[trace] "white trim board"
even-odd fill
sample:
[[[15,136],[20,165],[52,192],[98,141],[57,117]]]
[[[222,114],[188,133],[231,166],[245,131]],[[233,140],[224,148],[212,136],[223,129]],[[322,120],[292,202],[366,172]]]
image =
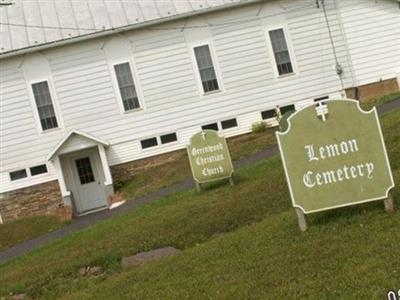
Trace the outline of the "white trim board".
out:
[[[56,153],[70,137],[74,134],[82,136],[97,143],[101,144],[105,146],[109,146],[109,143],[105,141],[100,139],[93,136],[77,130],[72,130],[64,136],[64,137],[50,153],[47,158],[47,160],[53,160]]]

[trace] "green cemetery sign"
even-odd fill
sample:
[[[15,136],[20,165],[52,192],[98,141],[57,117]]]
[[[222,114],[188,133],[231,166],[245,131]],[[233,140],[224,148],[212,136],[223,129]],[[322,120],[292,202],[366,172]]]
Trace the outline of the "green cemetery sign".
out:
[[[190,143],[187,148],[190,163],[193,176],[197,183],[204,183],[226,178],[231,178],[233,173],[233,168],[230,155],[225,138],[219,137],[217,132],[212,130],[205,130],[196,134],[190,139]]]
[[[331,100],[321,103],[309,106],[291,115],[287,120],[288,126],[285,132],[277,132],[277,137],[292,200],[294,207],[301,210],[305,214],[376,200],[388,198],[390,190],[394,187],[394,183],[383,139],[376,109],[366,112],[362,111],[356,100]]]

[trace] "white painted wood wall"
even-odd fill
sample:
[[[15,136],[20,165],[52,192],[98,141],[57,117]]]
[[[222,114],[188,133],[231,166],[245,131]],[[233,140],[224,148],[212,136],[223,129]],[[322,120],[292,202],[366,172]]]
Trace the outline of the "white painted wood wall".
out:
[[[369,31],[388,35],[385,26],[399,34],[393,23],[388,21],[393,15],[387,8],[398,9],[396,3],[381,1],[374,5],[368,1],[345,1],[341,15],[335,9],[333,0],[327,1],[329,19],[339,61],[344,69],[342,84],[334,70],[335,62],[322,9],[315,8],[315,1],[307,0],[291,1],[270,1],[263,6],[254,5],[194,18],[186,23],[186,27],[228,22],[232,23],[228,26],[213,26],[206,29],[164,30],[142,30],[50,49],[34,55],[19,56],[1,61],[1,192],[7,191],[56,179],[54,167],[48,164],[49,173],[11,182],[8,172],[45,163],[47,156],[69,130],[74,129],[87,133],[110,143],[107,153],[110,166],[166,152],[184,148],[190,137],[200,129],[201,125],[236,117],[239,127],[222,132],[227,136],[250,132],[252,123],[261,120],[261,111],[288,104],[304,105],[314,98],[334,94],[359,82],[390,76],[389,63],[385,60],[381,68],[377,58],[381,56],[388,60],[394,56],[386,52],[384,46],[363,48],[366,43],[362,37],[368,36],[359,21],[359,36],[349,30],[354,19],[350,16],[351,4],[370,12],[379,9],[374,15],[375,21],[381,23],[377,28],[367,27]],[[26,81],[24,67],[43,58],[47,61],[50,79],[54,88],[63,126],[60,130],[41,133],[35,122],[32,101],[29,95],[30,87]],[[112,82],[109,56],[105,49],[121,41],[128,44],[143,94],[145,110],[122,115],[118,107],[118,92]],[[224,91],[206,96],[200,96],[189,45],[193,38],[208,38],[212,41],[222,76]],[[290,36],[298,72],[294,75],[279,79],[275,77],[266,29],[277,24],[286,26]],[[177,131],[178,142],[142,150],[139,140]],[[388,49],[397,51],[393,37],[378,39],[387,43]],[[375,64],[362,62],[361,51],[367,57],[370,49]],[[184,21],[162,25],[163,29],[184,26]],[[255,17],[258,13],[261,18],[248,22],[236,22],[243,18]],[[340,18],[346,23],[342,28]],[[345,35],[351,41],[346,43]]]
[[[394,1],[376,0],[342,0],[338,2],[350,56],[353,64],[355,79],[355,86],[363,85],[388,79],[396,78],[400,73],[400,9],[399,4]]]

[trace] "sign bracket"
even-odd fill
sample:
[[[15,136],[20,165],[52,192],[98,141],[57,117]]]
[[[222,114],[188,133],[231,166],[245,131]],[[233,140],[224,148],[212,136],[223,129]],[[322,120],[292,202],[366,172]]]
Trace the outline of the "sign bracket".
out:
[[[300,208],[296,207],[295,210],[298,220],[299,227],[302,232],[304,232],[306,231],[308,227],[307,222],[307,218],[303,211]]]
[[[383,200],[384,204],[385,210],[387,213],[393,213],[395,211],[395,207],[394,202],[392,191],[390,191],[387,199]]]
[[[201,192],[202,188],[202,184],[195,180],[196,190],[199,192]],[[230,185],[232,188],[235,184],[233,177],[233,173],[232,176],[228,178],[229,180]]]
[[[195,181],[196,186],[196,190],[199,192],[201,192],[201,184],[199,182]]]

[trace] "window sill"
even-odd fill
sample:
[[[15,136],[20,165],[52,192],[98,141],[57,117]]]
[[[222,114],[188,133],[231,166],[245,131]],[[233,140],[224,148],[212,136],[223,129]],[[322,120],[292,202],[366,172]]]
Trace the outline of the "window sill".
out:
[[[155,145],[157,146],[154,146],[146,148],[141,148],[141,151],[144,152],[150,152],[152,150],[159,148],[159,145]]]
[[[39,178],[39,179],[43,177],[43,178],[49,175],[49,172],[45,172],[47,173],[43,173],[34,175],[30,175],[30,178],[37,179],[35,178]]]
[[[276,116],[268,118],[263,118],[262,121],[269,122],[276,120]]]
[[[44,130],[40,128],[40,134],[45,134],[61,131],[62,129],[61,127],[57,127],[55,128]]]
[[[293,72],[291,73],[289,73],[277,76],[277,79],[283,79],[292,77],[297,75],[297,73]]]
[[[10,183],[12,184],[18,182],[16,183],[24,182],[28,182],[30,180],[30,176],[26,176],[28,177],[25,177],[17,179],[12,180],[11,178],[8,178]]]
[[[226,129],[223,128],[219,131],[227,132],[239,129],[239,126],[234,126],[236,127],[224,128]]]
[[[274,127],[279,126],[279,122],[274,116],[273,118],[265,119],[264,119],[261,121],[266,123],[268,127]]]
[[[218,90],[211,91],[207,92],[203,92],[202,95],[203,96],[207,96],[215,94],[216,94],[224,92],[220,89]]]
[[[135,108],[137,109],[126,110],[128,111],[123,111],[123,115],[135,114],[136,113],[142,112],[145,110],[142,108]]]
[[[151,147],[145,148],[141,148],[142,151],[145,152],[157,149],[161,149],[165,148],[169,146],[175,146],[179,144],[179,141],[176,141],[172,142],[163,144],[159,144]]]
[[[8,180],[12,183],[19,182],[24,182],[28,181],[29,177],[26,177],[24,178],[17,179],[11,180],[12,179]]]
[[[164,147],[178,145],[179,143],[179,141],[175,141],[167,143],[165,143],[158,146],[160,147]]]

